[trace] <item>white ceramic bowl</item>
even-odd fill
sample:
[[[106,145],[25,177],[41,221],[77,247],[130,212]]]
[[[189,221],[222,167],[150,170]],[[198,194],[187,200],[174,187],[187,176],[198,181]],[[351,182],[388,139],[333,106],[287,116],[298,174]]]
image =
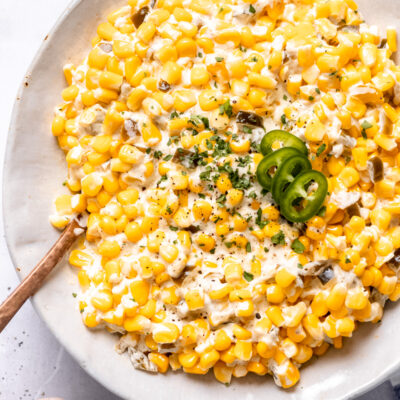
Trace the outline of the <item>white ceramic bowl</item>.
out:
[[[191,376],[179,372],[162,375],[153,375],[134,369],[126,355],[120,356],[113,350],[117,338],[105,332],[93,332],[86,329],[82,323],[79,311],[72,293],[78,291],[77,280],[71,268],[63,260],[33,300],[36,310],[58,339],[86,371],[110,390],[126,399],[168,399],[172,396],[177,400],[213,398],[246,399],[340,399],[353,397],[373,387],[400,366],[400,306],[392,305],[386,308],[383,321],[377,325],[364,324],[339,352],[332,350],[320,360],[314,360],[301,370],[301,381],[293,390],[284,391],[275,386],[271,378],[251,376],[235,381],[228,387],[220,384],[210,374],[206,376]],[[89,50],[91,38],[95,35],[96,27],[108,12],[123,4],[125,0],[82,0],[73,2],[58,21],[37,55],[18,94],[10,127],[4,174],[4,218],[8,246],[15,266],[21,278],[25,277],[31,269],[50,247],[59,234],[50,226],[48,219],[55,196],[65,190],[62,185],[67,170],[63,155],[50,131],[50,126],[54,107],[61,101],[60,93],[65,84],[61,66],[68,62],[79,62]],[[378,24],[384,29],[386,25],[400,26],[397,0],[386,0],[382,6],[375,0],[359,0],[360,6],[368,22]]]

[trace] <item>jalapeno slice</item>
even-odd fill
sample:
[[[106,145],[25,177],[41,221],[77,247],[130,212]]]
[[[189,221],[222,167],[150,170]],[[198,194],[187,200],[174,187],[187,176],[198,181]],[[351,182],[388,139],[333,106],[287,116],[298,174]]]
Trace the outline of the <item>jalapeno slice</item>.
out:
[[[270,191],[275,173],[284,162],[289,158],[300,154],[298,150],[291,147],[286,147],[273,152],[268,155],[264,157],[258,165],[256,173],[257,179],[261,186],[266,189]]]
[[[299,174],[305,171],[311,170],[312,167],[310,162],[306,156],[298,154],[286,160],[277,170],[272,182],[271,190],[273,197],[278,204],[282,197],[286,192],[289,186],[295,179]]]
[[[284,196],[281,197],[280,210],[283,216],[288,220],[292,222],[305,222],[315,215],[320,209],[324,201],[328,189],[328,185],[326,177],[321,172],[312,170],[303,172],[297,176],[287,189]],[[318,185],[316,189],[313,188],[314,184]]]
[[[274,143],[279,142],[283,148],[286,147],[291,147],[297,149],[301,154],[308,155],[308,150],[304,142],[300,139],[294,135],[286,131],[282,130],[272,130],[265,135],[262,139],[260,146],[261,151],[263,155],[267,155],[273,151],[272,147]]]

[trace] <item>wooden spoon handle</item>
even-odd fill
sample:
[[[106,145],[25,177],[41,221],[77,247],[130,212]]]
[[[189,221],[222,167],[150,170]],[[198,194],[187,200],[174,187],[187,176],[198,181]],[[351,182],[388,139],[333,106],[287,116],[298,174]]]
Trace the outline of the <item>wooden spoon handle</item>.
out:
[[[16,313],[29,297],[33,295],[42,285],[46,277],[54,268],[70,247],[77,237],[83,230],[76,220],[72,220],[67,226],[56,242],[44,257],[29,274],[9,296],[0,306],[0,334]]]

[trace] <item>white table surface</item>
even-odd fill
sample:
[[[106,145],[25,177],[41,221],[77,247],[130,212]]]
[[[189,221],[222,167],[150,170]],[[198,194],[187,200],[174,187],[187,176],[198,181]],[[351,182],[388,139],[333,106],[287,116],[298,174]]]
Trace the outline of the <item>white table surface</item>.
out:
[[[35,312],[30,302],[27,302],[0,336],[0,399],[9,400],[20,400],[38,399],[45,397],[58,397],[67,400],[119,400],[85,373],[59,344]],[[2,187],[2,169],[8,126],[16,92],[32,59],[47,33],[70,0],[0,0],[0,86],[1,90],[0,101],[0,187]],[[3,222],[0,218],[0,302],[17,285],[18,280],[7,250],[4,238]],[[392,377],[392,383],[400,383],[400,372]]]

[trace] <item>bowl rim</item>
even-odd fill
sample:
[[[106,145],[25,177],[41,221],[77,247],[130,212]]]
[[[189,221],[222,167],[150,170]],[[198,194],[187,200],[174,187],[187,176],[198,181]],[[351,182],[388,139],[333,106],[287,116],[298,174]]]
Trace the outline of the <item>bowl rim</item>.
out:
[[[13,105],[8,128],[3,162],[2,179],[2,208],[1,212],[3,221],[4,234],[7,250],[19,281],[22,282],[22,274],[17,266],[17,264],[10,240],[8,217],[6,211],[7,205],[6,195],[8,183],[11,173],[9,169],[9,161],[12,157],[12,144],[15,139],[14,129],[19,114],[20,100],[24,95],[26,88],[25,83],[31,72],[39,62],[45,49],[49,46],[49,39],[61,27],[63,23],[69,16],[84,0],[70,0],[65,8],[57,18],[40,45],[37,49],[33,58],[29,64],[18,88]],[[51,333],[55,337],[58,342],[86,373],[100,385],[116,396],[123,398],[123,393],[119,393],[116,388],[104,382],[99,381],[95,373],[87,364],[82,362],[78,355],[69,347],[64,342],[63,338],[50,328],[44,312],[36,303],[34,295],[29,299],[35,311]]]
[[[8,217],[6,212],[7,204],[6,195],[8,183],[10,179],[12,171],[9,170],[9,165],[12,158],[12,144],[15,139],[14,128],[19,114],[20,100],[24,95],[26,91],[26,87],[25,83],[31,72],[40,61],[42,54],[49,45],[49,38],[60,29],[63,23],[69,16],[84,0],[70,0],[66,7],[59,16],[38,48],[23,77],[17,91],[13,105],[8,128],[4,156],[2,177],[3,181],[2,186],[2,208],[1,212],[2,216],[7,250],[19,280],[22,281],[22,274],[17,266],[16,258],[12,249],[9,232]],[[49,330],[56,339],[68,353],[88,375],[114,395],[124,398],[124,393],[120,392],[117,387],[108,382],[100,381],[88,363],[84,362],[74,350],[65,344],[62,335],[59,335],[51,329],[47,320],[44,312],[36,303],[34,295],[30,299],[34,309]],[[356,388],[341,398],[353,399],[376,387],[387,379],[391,374],[400,369],[400,357],[398,360],[394,359],[391,365],[369,382]]]

